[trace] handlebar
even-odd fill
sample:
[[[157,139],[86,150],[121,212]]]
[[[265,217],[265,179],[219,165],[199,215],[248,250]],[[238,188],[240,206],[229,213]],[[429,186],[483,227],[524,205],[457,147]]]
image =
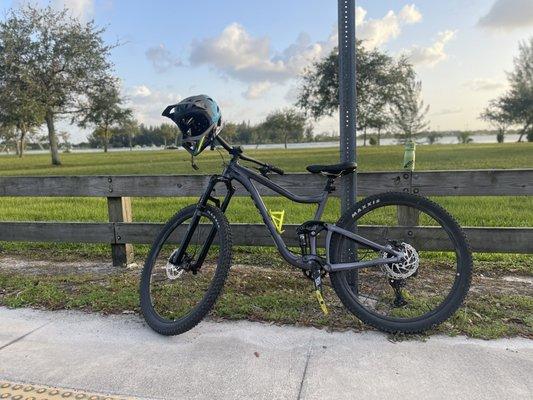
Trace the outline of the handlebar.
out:
[[[272,165],[268,165],[269,169],[276,173],[280,175],[284,175],[284,170],[281,169],[277,167]]]
[[[274,172],[280,175],[284,175],[284,171],[280,168],[270,164],[265,163],[250,157],[243,154],[243,151],[241,147],[233,147],[228,143],[219,135],[215,138],[221,146],[230,154],[240,159],[254,163],[258,165],[262,168],[265,173],[270,172]]]

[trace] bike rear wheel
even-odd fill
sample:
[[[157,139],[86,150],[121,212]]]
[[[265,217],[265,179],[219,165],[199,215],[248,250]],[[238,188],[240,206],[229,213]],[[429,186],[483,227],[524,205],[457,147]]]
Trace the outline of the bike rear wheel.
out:
[[[405,262],[387,264],[357,270],[356,286],[349,277],[350,271],[332,273],[330,277],[334,290],[345,306],[362,321],[383,331],[394,333],[419,333],[440,324],[454,313],[460,306],[466,295],[470,285],[472,269],[472,258],[465,235],[453,217],[437,204],[425,198],[405,193],[384,193],[367,198],[354,205],[337,223],[339,227],[359,234],[383,246],[390,246],[407,255]],[[345,236],[334,234],[330,245],[330,259],[332,263],[349,262],[388,258],[388,254],[354,242]]]
[[[141,310],[146,321],[153,330],[164,335],[177,335],[189,330],[199,323],[212,308],[221,292],[231,266],[231,235],[229,223],[220,209],[207,205],[201,210],[194,204],[181,210],[167,223],[154,242],[142,272],[140,286]],[[190,231],[189,240],[182,255],[177,259],[178,250],[185,240],[188,229]]]

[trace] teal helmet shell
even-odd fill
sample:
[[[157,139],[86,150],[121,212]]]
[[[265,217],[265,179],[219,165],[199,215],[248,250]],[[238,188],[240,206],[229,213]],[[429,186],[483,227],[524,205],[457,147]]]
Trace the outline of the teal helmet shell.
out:
[[[179,128],[183,136],[183,147],[194,156],[198,155],[207,147],[212,144],[222,125],[222,117],[220,109],[218,105],[210,96],[204,95],[190,96],[176,104],[167,106],[162,115],[171,119]]]

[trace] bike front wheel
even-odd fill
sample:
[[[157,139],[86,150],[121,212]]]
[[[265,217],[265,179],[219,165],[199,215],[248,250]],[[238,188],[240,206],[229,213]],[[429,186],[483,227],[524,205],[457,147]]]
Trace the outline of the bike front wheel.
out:
[[[340,218],[337,224],[341,228],[354,232],[382,246],[392,248],[403,253],[405,257],[403,262],[393,262],[357,270],[355,282],[349,271],[331,273],[332,286],[344,305],[362,321],[383,331],[393,333],[419,333],[440,324],[449,317],[459,308],[469,289],[472,271],[472,258],[466,238],[457,222],[442,207],[428,199],[406,193],[384,193],[361,200]],[[355,242],[345,236],[334,233],[330,247],[330,262],[341,263],[391,258],[389,254]]]
[[[200,209],[194,204],[179,211],[164,227],[156,239],[146,261],[141,275],[140,290],[141,311],[148,325],[157,332],[164,335],[176,335],[188,331],[198,324],[213,307],[223,287],[231,265],[231,233],[228,220],[219,208],[208,205]]]

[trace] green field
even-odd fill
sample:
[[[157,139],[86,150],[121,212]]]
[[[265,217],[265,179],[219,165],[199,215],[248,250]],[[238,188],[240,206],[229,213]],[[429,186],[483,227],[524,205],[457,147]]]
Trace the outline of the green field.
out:
[[[46,269],[12,269],[9,262],[0,265],[0,305],[42,307],[51,309],[72,308],[113,313],[138,310],[138,270],[114,270],[110,272],[87,272],[81,268],[56,271],[53,261],[99,260],[109,262],[110,252],[108,245],[24,243],[5,243],[0,243],[0,253],[7,261],[12,257],[52,261]],[[292,323],[342,329],[368,329],[344,310],[327,286],[325,296],[333,315],[327,318],[321,314],[312,296],[309,281],[301,278],[301,273],[288,268],[272,248],[235,248],[232,272],[224,293],[212,314],[215,318],[263,320],[278,323]],[[465,306],[437,330],[449,334],[466,334],[470,336],[488,338],[517,335],[533,337],[533,306],[530,286],[526,283],[514,284],[504,280],[511,276],[522,279],[533,276],[533,257],[529,255],[494,254],[476,254],[474,284]],[[50,167],[48,155],[30,155],[20,159],[10,156],[0,156],[0,176],[31,175],[184,174],[221,172],[220,153],[207,151],[196,160],[201,169],[195,172],[190,165],[190,159],[184,151],[147,151],[114,153],[64,154],[62,167]],[[439,170],[501,168],[533,168],[533,143],[518,144],[456,145],[419,146],[417,150],[417,170]],[[107,221],[107,207],[105,198],[0,198],[0,221]],[[452,213],[463,226],[533,226],[533,197],[515,196],[511,197],[438,197],[434,199]],[[290,172],[304,172],[306,164],[338,162],[337,148],[305,150],[265,150],[247,152],[252,156],[280,166]],[[196,198],[133,198],[133,221],[164,221],[184,205],[196,202]],[[403,158],[402,146],[360,147],[358,157],[359,171],[385,171],[398,170]],[[313,216],[314,207],[295,204],[279,198],[270,197],[265,200],[270,209],[286,209],[286,223],[301,223]],[[261,219],[249,198],[234,198],[227,214],[231,222],[260,223]],[[339,214],[339,199],[332,199],[325,213],[325,219],[335,221]],[[135,246],[136,261],[141,264],[149,246]]]
[[[173,174],[213,173],[221,171],[221,155],[216,151],[206,151],[196,160],[201,170],[197,171],[191,168],[189,155],[184,151],[161,151],[129,152],[111,153],[62,154],[63,166],[51,167],[48,154],[26,156],[22,159],[12,156],[0,156],[0,175],[14,176],[19,175]],[[484,144],[419,146],[417,150],[417,170],[442,170],[488,168],[533,168],[533,143],[511,143],[507,144]],[[0,221],[107,221],[107,207],[105,198],[0,198]],[[452,212],[463,226],[533,226],[533,197],[516,196],[512,197],[439,197],[435,200]],[[338,159],[338,151],[335,147],[322,149],[274,150],[249,150],[247,154],[280,166],[289,172],[303,172],[308,163],[335,163]],[[107,257],[109,253],[108,247],[103,245],[8,243],[2,243],[3,253],[39,254],[43,249],[49,254],[57,254],[58,259],[74,257],[78,254]],[[197,198],[133,198],[133,221],[161,222],[166,220],[183,206],[195,202]],[[382,146],[378,147],[362,147],[358,149],[358,163],[360,171],[378,171],[397,170],[403,159],[403,146]],[[285,199],[267,196],[265,203],[273,210],[286,209],[286,223],[301,223],[313,217],[314,206],[291,203]],[[254,205],[248,197],[234,198],[227,214],[230,221],[238,223],[261,223],[261,219]],[[332,197],[323,217],[329,221],[337,221],[340,211],[339,200]],[[528,256],[478,255],[480,260],[530,260]],[[138,253],[142,256],[146,249],[140,247]]]
[[[137,152],[74,154],[63,154],[63,165],[59,167],[50,167],[48,155],[31,155],[21,159],[9,156],[0,157],[0,175],[73,175],[142,174],[207,174],[221,171],[220,153],[207,151],[196,160],[201,170],[195,171],[191,168],[189,156],[183,151],[147,151]],[[533,142],[520,144],[448,145],[419,146],[417,152],[417,170],[442,170],[488,168],[533,168]],[[452,212],[463,226],[533,226],[533,197],[438,197],[437,201]],[[0,220],[59,221],[107,221],[107,211],[105,198],[1,198]],[[333,148],[307,150],[252,150],[248,152],[252,156],[280,166],[289,172],[303,172],[308,163],[335,163],[338,158],[338,150]],[[134,221],[164,221],[184,205],[195,202],[195,198],[134,198],[133,203]],[[402,146],[360,147],[358,157],[359,171],[386,171],[397,170],[402,161]],[[286,209],[286,223],[300,223],[312,217],[314,207],[291,203],[284,199],[271,197],[264,200],[271,209]],[[261,219],[249,198],[234,198],[227,216],[233,222],[260,223]],[[339,216],[339,201],[332,198],[324,218],[334,222]]]
[[[149,151],[127,152],[62,154],[63,165],[59,167],[51,167],[49,154],[25,156],[22,160],[12,156],[0,156],[0,175],[84,175],[117,174],[207,174],[220,171],[221,160],[219,152],[204,151],[196,160],[201,169],[195,172],[190,166],[190,158],[185,151]],[[533,143],[508,143],[506,144],[480,144],[417,146],[416,165],[418,170],[491,169],[520,168],[533,168]],[[319,163],[336,163],[339,157],[337,148],[307,149],[246,150],[247,154],[279,166],[289,172],[304,172],[306,164]],[[357,159],[360,171],[389,171],[398,169],[403,159],[403,146],[380,146],[378,147],[359,147]]]

